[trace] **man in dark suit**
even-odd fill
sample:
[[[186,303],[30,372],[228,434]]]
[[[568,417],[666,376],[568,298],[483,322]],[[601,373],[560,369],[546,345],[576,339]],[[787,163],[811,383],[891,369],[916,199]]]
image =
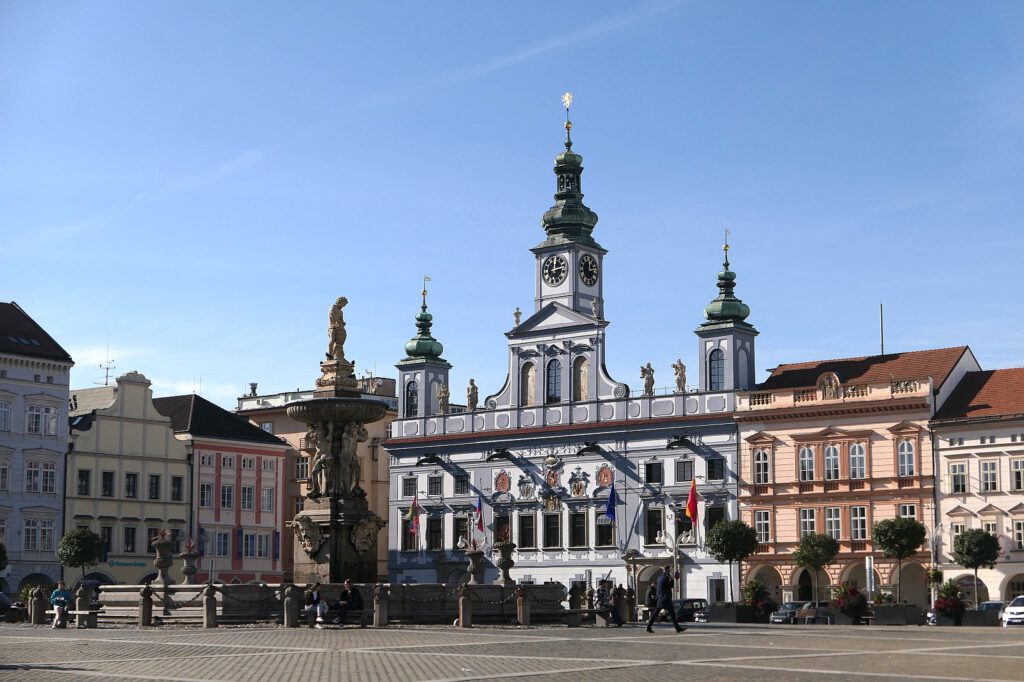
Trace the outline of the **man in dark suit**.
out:
[[[667,610],[676,629],[676,633],[683,632],[686,628],[679,624],[672,602],[672,593],[674,585],[674,580],[671,573],[671,566],[666,566],[663,573],[657,579],[657,603],[651,611],[651,615],[646,629],[649,633],[653,632],[653,625],[660,614],[661,610]]]

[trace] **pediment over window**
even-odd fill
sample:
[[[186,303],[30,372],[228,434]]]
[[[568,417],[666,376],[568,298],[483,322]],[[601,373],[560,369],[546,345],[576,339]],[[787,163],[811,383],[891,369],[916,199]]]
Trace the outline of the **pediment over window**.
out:
[[[748,443],[755,445],[759,445],[772,446],[778,439],[772,434],[762,431],[760,431],[744,439]]]
[[[1024,514],[1024,501],[1007,510],[1007,513],[1016,515],[1019,514]]]
[[[975,513],[966,508],[961,505],[958,505],[946,512],[946,516],[968,516],[973,517],[977,515]]]
[[[509,339],[519,338],[539,333],[549,333],[554,329],[581,328],[585,327],[600,328],[607,326],[607,322],[585,315],[557,302],[551,302],[543,307],[506,335]]]
[[[981,515],[993,515],[1000,514],[1004,513],[1003,510],[997,507],[992,504],[988,504],[977,511],[976,514]]]
[[[923,426],[914,422],[904,421],[887,428],[892,434],[906,434],[906,435],[922,433],[926,430]]]
[[[869,439],[875,432],[868,430],[855,431],[842,429],[837,427],[830,426],[820,431],[806,434],[794,435],[791,438],[796,442],[813,442],[833,440],[846,440]]]

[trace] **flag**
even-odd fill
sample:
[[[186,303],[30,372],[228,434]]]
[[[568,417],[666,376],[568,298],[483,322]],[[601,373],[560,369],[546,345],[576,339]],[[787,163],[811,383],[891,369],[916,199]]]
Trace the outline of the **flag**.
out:
[[[410,509],[404,518],[410,522],[410,532],[413,534],[418,534],[419,528],[419,510],[417,502],[417,497],[414,496]]]
[[[604,514],[606,518],[612,521],[616,521],[616,506],[617,502],[614,487],[614,482],[612,482]]]
[[[691,486],[686,506],[686,516],[690,518],[690,519],[696,528],[697,522],[697,493],[695,479],[691,479]]]
[[[477,504],[475,510],[476,518],[476,527],[480,532],[484,531],[483,517],[482,510],[482,498],[478,494],[478,499]]]

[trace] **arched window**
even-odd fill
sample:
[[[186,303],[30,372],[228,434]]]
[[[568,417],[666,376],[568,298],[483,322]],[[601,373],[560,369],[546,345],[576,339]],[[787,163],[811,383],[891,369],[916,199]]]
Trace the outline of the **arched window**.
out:
[[[9,488],[9,479],[10,465],[8,460],[0,458],[0,491],[7,491]]]
[[[405,417],[414,417],[418,416],[418,385],[416,381],[409,381],[406,386],[405,393]]]
[[[852,479],[862,479],[866,477],[866,465],[865,446],[859,443],[850,444],[849,451],[849,477]]]
[[[26,492],[41,492],[41,465],[39,461],[31,460],[26,463],[25,476],[25,488]]]
[[[902,440],[898,446],[898,477],[907,477],[915,475],[915,448],[913,442],[909,440]]]
[[[834,445],[827,445],[824,450],[824,471],[826,480],[837,480],[840,475],[840,461],[839,448]]]
[[[814,452],[812,448],[806,446],[799,449],[799,481],[810,481],[814,480]]]
[[[546,404],[561,402],[561,363],[556,359],[549,361],[547,366],[546,377]]]
[[[713,349],[708,357],[708,390],[713,391],[724,390],[725,386],[725,355],[723,351],[719,349]]]
[[[574,361],[573,368],[573,401],[584,401],[588,399],[589,365],[587,358],[583,357],[579,357]]]
[[[533,363],[528,362],[523,365],[520,371],[520,406],[530,406],[535,404],[535,375]]]
[[[754,470],[754,484],[767,484],[770,480],[770,474],[769,453],[762,449],[759,449],[754,452],[753,458]]]
[[[56,464],[52,462],[45,462],[42,466],[42,493],[55,493],[56,489],[55,480],[56,468]]]

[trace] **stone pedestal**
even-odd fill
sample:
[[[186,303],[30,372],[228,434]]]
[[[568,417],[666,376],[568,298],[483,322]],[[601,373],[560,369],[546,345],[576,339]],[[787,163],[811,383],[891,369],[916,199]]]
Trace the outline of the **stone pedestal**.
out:
[[[494,543],[494,547],[499,553],[499,557],[495,565],[500,569],[500,574],[495,583],[504,586],[511,586],[515,585],[515,581],[511,577],[509,571],[513,567],[515,562],[511,557],[512,553],[516,548],[516,544],[512,542],[505,542]]]
[[[373,587],[373,626],[379,628],[387,626],[389,619],[389,588],[386,584],[378,583]]]
[[[365,496],[331,497],[305,501],[305,508],[298,516],[306,516],[319,534],[314,540],[312,555],[306,551],[301,541],[296,543],[294,562],[294,577],[298,582],[330,584],[340,583],[347,579],[357,583],[375,583],[377,579],[377,547],[379,531],[385,522],[370,510]]]
[[[46,612],[48,605],[45,594],[41,587],[37,587],[32,591],[30,601],[30,620],[33,625],[43,625],[45,622]]]
[[[467,584],[472,585],[478,585],[483,584],[482,577],[484,552],[481,550],[467,550],[465,554],[469,562],[467,570],[469,577]]]
[[[204,589],[203,604],[203,628],[214,628],[218,627],[217,622],[217,606],[215,594],[215,589],[213,585],[209,585]]]

